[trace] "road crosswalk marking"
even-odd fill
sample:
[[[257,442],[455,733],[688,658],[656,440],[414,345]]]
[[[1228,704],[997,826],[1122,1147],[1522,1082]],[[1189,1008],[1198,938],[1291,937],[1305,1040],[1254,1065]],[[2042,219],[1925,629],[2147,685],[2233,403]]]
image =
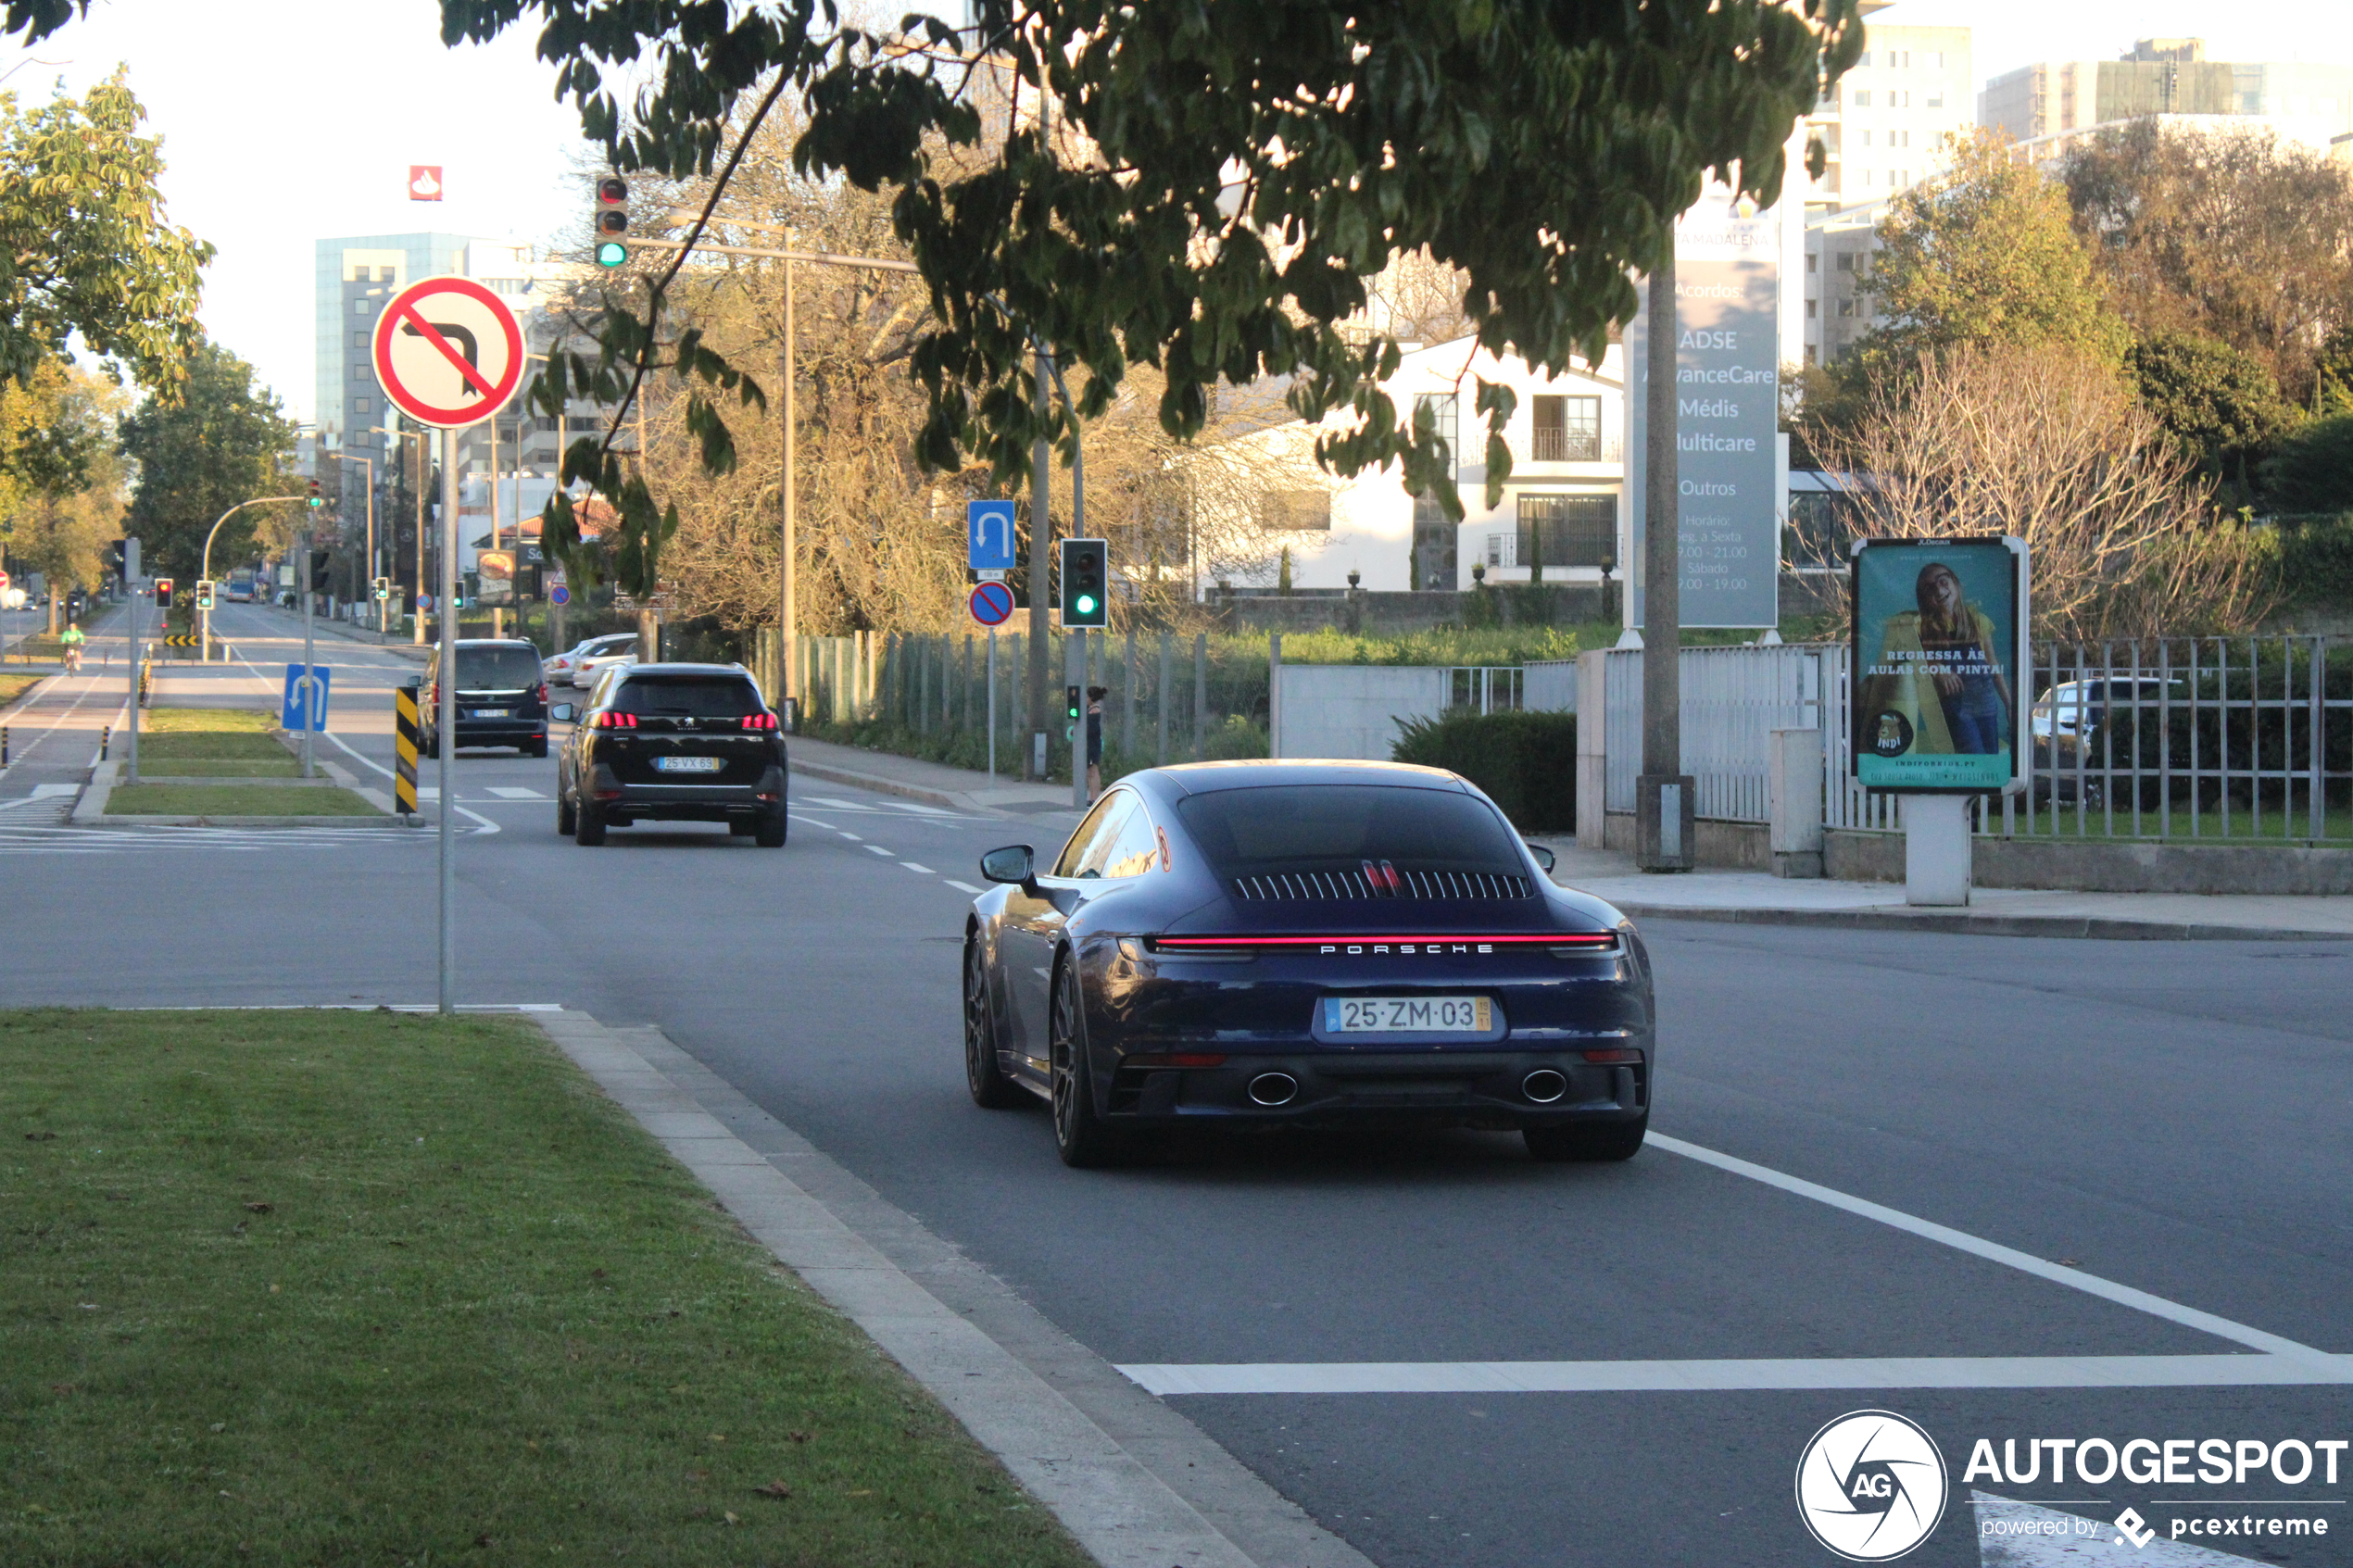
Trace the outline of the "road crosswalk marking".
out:
[[[0,856],[141,853],[178,850],[237,852],[336,847],[364,848],[397,845],[431,845],[433,834],[396,827],[351,828],[110,827],[38,826],[0,820]]]

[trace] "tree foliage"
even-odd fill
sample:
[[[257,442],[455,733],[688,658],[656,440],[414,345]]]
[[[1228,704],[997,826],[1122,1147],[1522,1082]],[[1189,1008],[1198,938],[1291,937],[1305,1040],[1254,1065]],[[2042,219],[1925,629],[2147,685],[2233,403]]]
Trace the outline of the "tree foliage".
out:
[[[125,465],[113,447],[115,427],[124,398],[120,387],[104,374],[52,360],[40,364],[31,376],[0,385],[0,540],[19,568],[42,573],[55,590],[76,584],[94,589],[102,580],[106,542],[120,534],[127,492]],[[78,457],[69,466],[41,469],[14,460],[27,444],[72,450]]]
[[[1627,269],[1651,265],[1707,171],[1768,202],[1779,196],[1789,130],[1862,46],[1856,0],[1657,0],[1624,7],[1408,0],[1384,6],[978,0],[972,28],[910,17],[906,35],[844,25],[831,4],[737,9],[699,0],[444,0],[445,38],[484,40],[533,14],[545,56],[618,168],[720,174],[789,83],[808,116],[795,153],[804,173],[893,193],[893,226],[922,270],[934,317],[911,358],[927,401],[917,452],[930,468],[953,470],[974,455],[1008,484],[1026,475],[1033,438],[1076,439],[1066,409],[1033,410],[1031,345],[1086,370],[1084,418],[1106,413],[1136,364],[1159,371],[1158,420],[1174,438],[1201,431],[1216,384],[1290,376],[1293,409],[1310,421],[1346,408],[1355,420],[1323,442],[1322,460],[1342,473],[1402,458],[1407,486],[1460,512],[1441,440],[1428,422],[1402,421],[1377,383],[1397,364],[1394,339],[1341,330],[1365,305],[1366,282],[1400,254],[1422,253],[1468,277],[1462,305],[1485,346],[1554,370],[1602,353],[1608,327],[1636,307]],[[686,381],[686,411],[715,470],[731,461],[732,436],[714,393],[751,394],[701,341],[661,333],[665,277],[634,320],[607,319],[598,360],[552,363],[539,384],[543,407],[585,381],[586,395],[627,396],[656,369]],[[630,490],[609,440],[567,455],[566,474],[591,479],[619,507],[629,535],[654,541],[664,517]],[[1510,466],[1499,432],[1511,392],[1483,384],[1491,493]],[[623,108],[613,77],[645,83]]]
[[[28,111],[12,94],[0,93],[0,382],[20,380],[64,355],[69,337],[98,357],[120,361],[142,384],[167,397],[200,331],[195,319],[202,267],[212,258],[213,247],[166,223],[157,182],[163,169],[159,141],[137,133],[145,113],[120,71],[78,101],[61,94]],[[19,26],[20,4],[10,8],[8,26]]]
[[[195,578],[208,533],[223,512],[250,498],[300,494],[302,482],[290,467],[296,432],[274,396],[254,386],[252,367],[220,345],[200,339],[176,379],[181,396],[171,402],[152,395],[121,426],[120,451],[137,465],[136,483],[125,527],[142,539],[143,562],[152,572]],[[232,517],[213,545],[216,564],[250,558],[258,531],[271,527],[266,512],[299,509],[254,508]],[[286,518],[281,515],[271,538],[283,540]]]
[[[2143,333],[2182,331],[2217,339],[2265,363],[2288,398],[2304,405],[2313,390],[2314,348],[2330,331],[2353,320],[2353,169],[2262,132],[2239,129],[2189,130],[2151,119],[2103,132],[2069,156],[2062,168],[2070,202],[2117,308]]]
[[[1896,196],[1881,226],[1870,286],[1890,321],[1866,340],[1881,358],[1907,358],[1922,350],[1966,345],[2054,345],[2114,365],[2128,342],[2123,323],[2108,307],[2085,247],[2074,232],[2064,188],[2016,156],[2001,133],[1981,131],[1955,139],[1951,169]]]
[[[2250,468],[2296,420],[2296,412],[2283,400],[2268,368],[2259,360],[2218,340],[2175,332],[2158,332],[2137,340],[2128,353],[2127,367],[2143,400],[2164,429],[2209,477],[2230,480],[2238,501],[2250,499]]]
[[[2353,512],[2353,412],[2311,420],[2283,440],[2262,469],[2263,492],[2269,504],[2280,511],[2296,514]]]

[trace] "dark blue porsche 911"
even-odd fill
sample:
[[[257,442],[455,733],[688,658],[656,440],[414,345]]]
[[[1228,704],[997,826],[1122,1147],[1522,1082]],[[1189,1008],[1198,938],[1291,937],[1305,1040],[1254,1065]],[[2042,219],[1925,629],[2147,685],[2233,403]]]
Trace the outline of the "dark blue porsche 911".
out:
[[[1106,793],[1048,866],[1026,845],[993,850],[981,862],[994,887],[975,899],[963,947],[963,1022],[967,1081],[975,1102],[992,1109],[1047,1099],[1062,1159],[1075,1167],[1115,1163],[1152,1133],[1181,1126],[1469,1127],[1518,1130],[1539,1160],[1626,1160],[1644,1139],[1655,1053],[1651,966],[1630,922],[1607,903],[1552,884],[1549,851],[1531,849],[1478,788],[1446,771],[1383,763],[1263,761],[1181,765],[1129,774]]]

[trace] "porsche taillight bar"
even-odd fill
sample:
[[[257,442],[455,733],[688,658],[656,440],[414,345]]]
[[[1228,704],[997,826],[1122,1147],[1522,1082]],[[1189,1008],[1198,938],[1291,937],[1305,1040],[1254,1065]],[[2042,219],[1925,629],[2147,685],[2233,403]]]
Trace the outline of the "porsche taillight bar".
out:
[[[1170,950],[1252,948],[1256,949],[1316,948],[1337,944],[1360,947],[1378,945],[1450,947],[1460,946],[1608,948],[1617,944],[1616,934],[1455,934],[1403,935],[1352,933],[1305,935],[1243,935],[1181,937],[1161,936],[1149,939],[1152,947]]]

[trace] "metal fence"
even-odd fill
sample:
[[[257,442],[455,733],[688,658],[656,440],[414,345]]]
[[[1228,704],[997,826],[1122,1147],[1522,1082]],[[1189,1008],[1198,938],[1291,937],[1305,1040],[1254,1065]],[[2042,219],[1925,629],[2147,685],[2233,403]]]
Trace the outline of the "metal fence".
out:
[[[2022,792],[1982,798],[1976,831],[2007,836],[2303,842],[2353,838],[2353,644],[2323,636],[2282,634],[2264,637],[2172,639],[2037,646],[2027,684],[2029,741]],[[1768,821],[1770,731],[1818,726],[1824,741],[1826,826],[1889,831],[1901,826],[1900,797],[1867,791],[1853,780],[1847,647],[1841,644],[1680,650],[1682,770],[1694,777],[1698,815],[1738,821]],[[1606,655],[1606,809],[1632,811],[1641,759],[1642,650],[1629,648]]]
[[[1443,676],[1448,707],[1456,709],[1474,709],[1482,715],[1499,711],[1516,710],[1523,707],[1523,671],[1517,666],[1486,666],[1478,667],[1445,667]]]

